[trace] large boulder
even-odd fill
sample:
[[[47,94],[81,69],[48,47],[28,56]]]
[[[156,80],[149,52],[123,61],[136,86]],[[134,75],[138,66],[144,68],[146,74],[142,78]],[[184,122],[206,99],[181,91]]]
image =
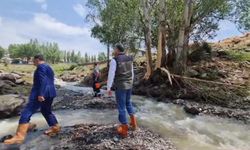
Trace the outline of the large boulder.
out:
[[[11,94],[9,95],[1,95],[0,98],[0,119],[7,118],[14,116],[19,114],[25,102],[25,98],[22,98],[17,95]]]
[[[192,52],[188,55],[188,59],[192,62],[198,62],[202,60],[207,60],[211,59],[211,48],[209,44],[205,42],[203,43],[198,43]]]
[[[13,82],[16,82],[17,79],[21,79],[21,76],[17,74],[13,73],[0,73],[0,79],[5,80],[9,80]]]
[[[84,76],[84,74],[80,73],[82,74],[77,74],[73,72],[73,73],[66,72],[66,73],[61,74],[60,77],[63,81],[69,82],[73,82],[80,81]]]
[[[11,84],[5,83],[8,81],[6,80],[7,81],[0,80],[0,94],[3,94],[12,92],[12,84],[15,84],[13,82],[9,81],[9,82],[13,83]]]
[[[196,105],[186,104],[184,107],[185,112],[193,115],[198,115],[202,112],[202,108],[200,107],[198,106],[200,105]]]

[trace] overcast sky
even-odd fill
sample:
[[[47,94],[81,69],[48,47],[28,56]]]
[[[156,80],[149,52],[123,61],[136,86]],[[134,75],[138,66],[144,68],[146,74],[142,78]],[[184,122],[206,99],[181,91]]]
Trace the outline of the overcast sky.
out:
[[[85,21],[85,17],[87,12],[85,5],[87,0],[0,0],[0,46],[7,48],[9,44],[14,43],[24,43],[29,41],[30,39],[35,38],[42,42],[57,42],[60,48],[64,50],[79,50],[83,54],[86,52],[92,54],[97,54],[98,52],[105,51],[106,47],[100,43],[98,39],[92,38],[90,30],[91,28],[90,24]],[[222,21],[220,24],[220,29],[217,33],[217,37],[213,40],[216,41],[229,37],[242,34],[238,32],[234,24],[227,21]]]

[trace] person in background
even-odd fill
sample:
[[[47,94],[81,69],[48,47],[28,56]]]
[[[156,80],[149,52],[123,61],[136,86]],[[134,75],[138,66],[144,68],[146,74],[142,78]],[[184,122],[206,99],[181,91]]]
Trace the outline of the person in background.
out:
[[[133,130],[137,129],[137,124],[134,109],[131,102],[131,98],[133,82],[134,73],[133,70],[133,58],[130,56],[125,55],[125,52],[123,47],[121,44],[117,44],[114,49],[114,57],[110,62],[110,68],[109,68],[107,85],[108,95],[110,96],[112,95],[111,88],[114,82],[115,93],[119,114],[118,119],[121,124],[117,129],[118,134],[122,137],[124,138],[128,136],[128,124],[126,112],[130,115],[130,124]]]
[[[4,141],[5,144],[19,144],[23,143],[26,137],[28,129],[29,129],[30,125],[30,119],[33,114],[40,108],[42,114],[50,127],[51,128],[47,130],[43,133],[49,136],[53,136],[57,134],[60,130],[60,125],[59,127],[58,122],[55,116],[51,111],[51,107],[53,100],[56,96],[56,91],[54,83],[54,73],[51,67],[47,64],[46,64],[42,55],[36,55],[33,60],[34,64],[36,67],[36,69],[34,73],[33,84],[30,96],[29,97],[29,101],[22,112],[19,120],[19,124],[16,133],[16,135],[11,138]]]
[[[100,81],[100,75],[99,66],[96,62],[94,65],[94,70],[92,75],[93,81],[93,87],[92,85],[94,93],[94,97],[98,97],[100,94],[100,90],[101,86]]]

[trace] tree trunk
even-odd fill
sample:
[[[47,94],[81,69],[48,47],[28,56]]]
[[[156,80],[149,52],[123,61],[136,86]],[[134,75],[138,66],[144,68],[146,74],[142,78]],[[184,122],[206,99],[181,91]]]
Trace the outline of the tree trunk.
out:
[[[175,53],[176,47],[176,43],[175,39],[171,33],[168,33],[168,38],[167,45],[168,51],[167,60],[166,64],[167,62],[167,67],[171,70],[173,70],[173,66],[175,66],[173,64],[175,60],[176,51]]]
[[[190,24],[191,14],[190,12],[192,12],[192,0],[185,0],[184,2],[184,6],[183,17],[182,24],[179,31],[178,44],[177,50],[176,57],[174,64],[174,72],[181,75],[185,73],[187,65],[187,49],[189,47],[184,45],[188,45],[189,40],[189,30],[186,30],[189,28]]]
[[[159,26],[158,41],[157,56],[156,69],[158,68],[165,67],[166,65],[166,48],[165,50],[166,44],[166,14],[165,16],[166,10],[166,0],[161,0],[160,3],[160,11],[159,22],[160,22]]]
[[[27,63],[28,65],[31,59],[31,57],[27,57]]]
[[[107,68],[109,68],[109,64],[110,50],[110,44],[108,42],[107,47]]]
[[[149,0],[142,0],[143,8],[143,12],[145,20],[145,27],[144,32],[145,36],[146,52],[147,67],[147,71],[144,77],[145,79],[149,79],[151,77],[152,73],[152,62],[151,45],[152,41],[151,36],[151,17],[150,13],[151,14],[149,9],[150,5],[148,1]]]

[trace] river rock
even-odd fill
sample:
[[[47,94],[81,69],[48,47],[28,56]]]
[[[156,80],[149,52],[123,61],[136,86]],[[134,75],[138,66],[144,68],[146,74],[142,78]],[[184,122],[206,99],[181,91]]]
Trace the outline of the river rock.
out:
[[[175,104],[180,105],[181,106],[185,104],[186,103],[185,100],[181,99],[177,99],[172,101],[174,105]]]
[[[15,83],[9,80],[3,80],[4,84],[14,87],[12,86],[16,86]]]
[[[5,94],[11,92],[11,87],[12,89],[11,85],[5,83],[5,81],[1,80],[0,81],[0,94]]]
[[[23,84],[25,81],[22,79],[18,79],[14,82],[17,84]]]
[[[185,112],[189,113],[193,115],[200,115],[198,114],[202,112],[202,109],[200,107],[188,104],[187,103],[184,107]]]
[[[116,107],[116,102],[114,97],[104,97],[106,96],[98,97],[92,97],[94,96],[90,93],[84,93],[84,94],[67,90],[63,88],[61,88],[57,90],[57,96],[54,101],[53,107],[55,110],[60,109],[81,109],[83,108],[88,109],[86,108],[95,109],[115,109]]]
[[[194,69],[188,68],[190,69],[188,69],[186,74],[191,77],[197,77],[199,74],[199,72]]]
[[[91,76],[86,76],[82,79],[84,80],[81,80],[81,84],[87,86],[92,86],[93,82],[93,80]]]
[[[0,119],[11,117],[19,114],[21,109],[22,108],[24,103],[25,103],[25,99],[23,98],[18,97],[18,95],[1,95],[0,98]]]
[[[115,149],[124,150],[147,150],[145,149],[152,150],[172,150],[176,149],[171,142],[167,139],[165,139],[158,135],[148,130],[143,128],[133,132],[131,130],[129,133],[129,137],[124,139],[118,138],[116,131],[116,126],[112,125],[102,125],[92,124],[88,125],[83,124],[77,125],[72,128],[69,128],[67,131],[60,135],[60,139],[67,139],[55,146],[55,150],[66,149],[80,149],[89,150],[93,149],[98,150]]]
[[[27,75],[27,74],[14,71],[10,72],[12,73],[20,76],[24,76]]]
[[[32,150],[30,149],[39,150],[48,150],[46,149],[55,150],[60,150],[64,149],[75,150],[136,150],[176,150],[175,146],[172,143],[169,139],[163,138],[159,135],[150,131],[150,130],[143,128],[139,129],[135,131],[129,131],[129,136],[123,139],[118,136],[116,132],[116,125],[108,124],[107,125],[101,124],[82,124],[68,127],[63,127],[61,132],[56,136],[50,139],[48,136],[42,135],[43,131],[29,133],[23,145],[5,145],[0,143],[0,149],[3,150]]]
[[[83,73],[77,74],[73,72],[69,73],[71,72],[68,72],[61,74],[60,77],[63,81],[70,82],[74,82],[79,81],[83,78],[84,74]]]
[[[16,80],[21,78],[21,76],[17,74],[11,73],[0,73],[0,79],[5,80],[9,80],[13,82],[17,81]]]

